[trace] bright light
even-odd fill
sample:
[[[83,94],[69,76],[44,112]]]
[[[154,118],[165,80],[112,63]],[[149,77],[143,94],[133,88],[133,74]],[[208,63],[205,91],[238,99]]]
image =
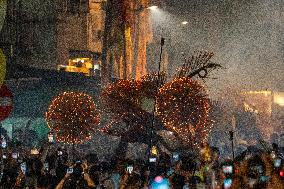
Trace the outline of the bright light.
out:
[[[151,154],[154,155],[156,155],[157,157],[158,153],[158,150],[156,146],[153,146],[151,150]]]
[[[188,23],[187,21],[184,21],[180,24],[185,25],[189,24]]]
[[[161,176],[157,176],[156,178],[155,176],[155,180],[154,178],[155,182],[160,183],[162,183],[163,179],[163,177]]]
[[[154,10],[158,9],[158,6],[151,6],[146,9]]]
[[[274,94],[274,103],[282,107],[284,106],[284,93],[282,92],[283,93],[278,92]]]
[[[252,91],[244,92],[244,94],[261,94],[266,96],[271,95],[272,92],[267,90],[263,90],[261,91]]]
[[[279,174],[281,176],[279,177],[284,177],[284,170],[281,170]]]

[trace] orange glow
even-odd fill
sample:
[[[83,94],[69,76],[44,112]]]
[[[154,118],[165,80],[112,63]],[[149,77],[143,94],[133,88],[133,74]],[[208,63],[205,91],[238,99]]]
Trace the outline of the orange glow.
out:
[[[58,65],[58,69],[65,68],[63,69],[67,72],[71,72],[82,73],[88,76],[92,75],[91,74],[90,71],[93,67],[92,63],[92,59],[90,58],[75,58],[73,59],[69,59],[68,64],[68,66],[62,65]]]
[[[151,153],[153,155],[157,156],[158,154],[158,150],[156,146],[152,146]]]
[[[134,51],[137,51],[136,70],[136,76],[135,74],[136,79],[141,79],[141,77],[147,74],[147,70],[146,66],[147,62],[147,51],[146,53],[147,48],[147,44],[152,41],[152,33],[150,25],[149,12],[144,10],[139,15],[140,18],[139,19],[140,23],[138,23],[138,30],[135,35],[136,35],[136,38],[138,38],[136,50],[135,48]],[[147,2],[143,2],[143,5],[147,4]]]
[[[277,92],[266,90],[261,90],[259,91],[252,91],[242,92],[241,95],[240,101],[245,111],[250,112],[256,113],[256,122],[258,126],[261,130],[264,135],[265,138],[268,139],[272,133],[276,131],[280,124],[275,121],[275,118],[280,116],[281,118],[282,113],[281,113],[284,106],[284,92]]]
[[[263,90],[261,91],[250,91],[242,93],[244,94],[261,94],[267,96],[272,94],[272,92],[271,91]]]
[[[131,78],[140,79],[142,76],[147,74],[147,68],[146,64],[147,56],[147,45],[152,39],[152,33],[150,25],[149,12],[146,8],[138,12],[136,7],[147,7],[149,1],[147,0],[136,1],[126,0],[124,3],[124,8],[126,8],[127,19],[123,21],[125,25],[125,29],[122,34],[117,32],[112,33],[112,38],[122,39],[114,44],[112,52],[110,52],[114,75],[115,77],[129,79]],[[117,31],[121,30],[121,21],[114,19],[114,28],[117,28]]]
[[[245,111],[250,112],[258,113],[258,110],[254,109],[248,104],[245,102],[244,101],[244,105]]]
[[[281,93],[275,93],[274,96],[274,103],[282,107],[284,106],[284,93],[283,92]]]
[[[126,70],[126,76],[122,77],[127,79],[130,78],[131,78],[132,74],[132,70],[133,56],[133,44],[131,36],[132,35],[131,31],[132,31],[130,27],[128,27],[127,29],[126,27],[125,34],[125,43],[126,56],[124,61],[126,61],[126,68],[122,68]]]
[[[245,111],[247,111],[257,113],[264,114],[267,116],[271,116],[272,110],[272,91],[263,90],[261,91],[253,91],[243,92],[242,94],[244,98],[243,100],[243,104]]]

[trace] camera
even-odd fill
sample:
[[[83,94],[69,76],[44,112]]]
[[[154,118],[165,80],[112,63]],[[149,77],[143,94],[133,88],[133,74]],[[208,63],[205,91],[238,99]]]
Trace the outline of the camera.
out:
[[[67,171],[68,174],[72,174],[73,172],[73,168],[68,168]]]

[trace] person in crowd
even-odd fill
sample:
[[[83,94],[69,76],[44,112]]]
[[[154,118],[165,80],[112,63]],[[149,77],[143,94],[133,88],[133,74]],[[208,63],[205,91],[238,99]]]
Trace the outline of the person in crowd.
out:
[[[113,189],[119,189],[122,175],[123,175],[124,171],[123,161],[119,159],[113,159],[111,165],[112,163],[113,171],[111,175],[111,179],[113,183],[114,187]]]
[[[182,167],[186,164],[183,162],[184,163],[183,165],[181,160],[175,167],[175,171],[173,173],[170,177],[170,181],[172,185],[172,188],[181,189],[182,189],[185,184],[186,180],[185,176],[183,175],[185,174],[182,174],[185,167]]]
[[[85,162],[83,163],[76,163],[71,167],[69,167],[65,175],[56,187],[55,189],[84,189],[95,188],[95,185],[93,181],[90,177],[87,170],[88,168],[87,164]]]
[[[99,181],[101,188],[110,189],[114,188],[115,183],[114,182],[111,178],[113,170],[113,168],[111,164],[107,162],[102,162],[100,165],[101,169],[101,173],[100,176]]]
[[[123,189],[131,189],[140,188],[142,184],[141,175],[141,169],[140,165],[136,163],[133,161],[128,160],[126,165],[125,166],[126,168],[122,177],[120,185],[121,185],[120,188]]]
[[[94,183],[95,187],[95,188],[99,189],[108,188],[115,188],[116,185],[118,185],[114,179],[112,177],[113,169],[112,164],[111,164],[107,162],[102,162],[99,164],[97,164],[90,167],[89,172],[90,177]]]
[[[14,184],[16,183],[16,179],[18,176],[19,168],[15,159],[9,156],[8,155],[7,159],[3,160],[4,166],[3,172],[2,173],[2,177],[0,185],[3,189],[5,188],[6,189],[13,188]]]
[[[258,150],[250,151],[232,160],[220,162],[219,153],[218,149],[206,147],[206,151],[210,149],[210,153],[203,151],[203,153],[198,154],[181,150],[178,157],[177,153],[167,154],[162,152],[155,162],[146,161],[139,159],[126,159],[119,157],[108,158],[100,161],[96,154],[89,154],[83,158],[77,154],[78,159],[74,161],[70,160],[76,158],[73,154],[68,154],[67,151],[56,147],[40,150],[40,154],[35,154],[25,153],[19,158],[12,158],[11,154],[7,153],[7,158],[1,161],[2,171],[0,185],[0,189],[105,189],[157,189],[161,188],[166,189],[193,189],[191,188],[217,189],[221,188],[228,189],[284,189],[284,170],[283,159],[279,154],[274,144],[273,151]],[[210,157],[204,158],[204,154],[210,154]]]

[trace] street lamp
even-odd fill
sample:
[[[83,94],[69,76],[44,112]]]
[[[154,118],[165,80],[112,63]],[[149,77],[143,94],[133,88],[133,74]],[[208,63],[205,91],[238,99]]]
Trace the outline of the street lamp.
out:
[[[162,4],[161,0],[149,0],[147,4],[147,9],[152,10],[157,10],[160,6],[161,8],[161,2]]]
[[[156,95],[154,101],[152,112],[152,116],[151,125],[148,131],[150,135],[149,147],[150,152],[148,153],[149,157],[150,158],[151,152],[151,150],[153,146],[153,135],[155,124],[155,113],[157,109],[157,102],[158,88],[160,84],[160,72],[162,60],[163,48],[165,42],[165,38],[161,37],[160,52],[160,57],[158,67],[158,71],[156,87],[156,92],[155,90]],[[149,158],[149,162],[150,160]]]
[[[188,23],[188,21],[184,21],[180,23],[183,25],[187,25]]]
[[[158,6],[154,5],[150,6],[146,9],[153,10],[157,10],[158,8]]]

